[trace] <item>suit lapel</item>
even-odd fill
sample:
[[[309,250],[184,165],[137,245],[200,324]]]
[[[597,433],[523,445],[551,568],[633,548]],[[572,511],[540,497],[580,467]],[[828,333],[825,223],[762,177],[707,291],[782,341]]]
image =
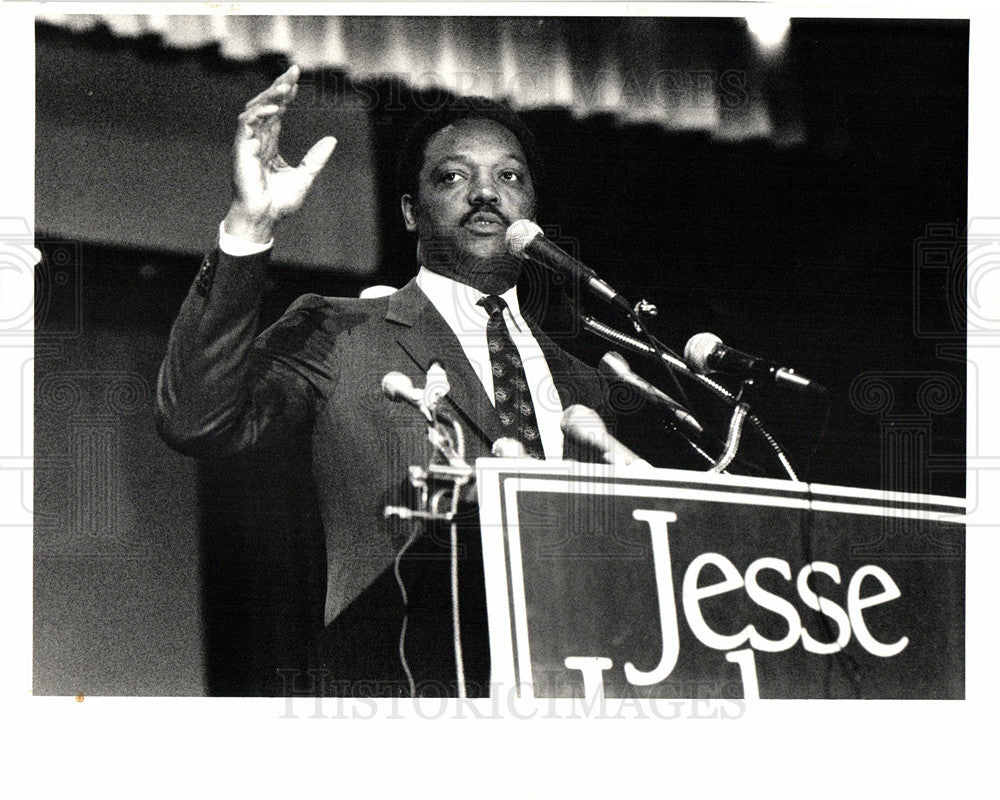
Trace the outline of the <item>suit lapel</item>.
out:
[[[398,344],[424,373],[434,361],[439,361],[446,370],[451,388],[447,396],[450,406],[458,411],[490,444],[504,434],[494,408],[466,356],[455,334],[412,279],[407,285],[389,297],[389,304],[386,319],[401,326],[397,338]]]
[[[456,410],[490,443],[505,435],[494,407],[469,362],[455,334],[413,279],[390,297],[386,319],[400,326],[396,341],[420,369],[425,372],[436,359],[446,370],[451,388],[447,398],[452,408]],[[604,400],[602,385],[594,370],[568,355],[543,332],[533,320],[525,318],[545,357],[563,408],[578,402],[592,408],[608,421],[610,414]]]

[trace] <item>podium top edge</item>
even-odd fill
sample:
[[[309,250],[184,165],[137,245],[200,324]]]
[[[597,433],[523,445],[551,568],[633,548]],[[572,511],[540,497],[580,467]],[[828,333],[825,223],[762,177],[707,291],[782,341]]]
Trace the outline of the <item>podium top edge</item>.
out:
[[[800,494],[806,499],[844,498],[869,500],[883,504],[925,505],[946,507],[958,511],[965,511],[967,503],[965,498],[813,483],[774,478],[765,478],[666,468],[656,468],[645,465],[635,467],[549,459],[482,457],[475,461],[477,476],[490,473],[511,472],[523,473],[527,476],[555,478],[587,478],[606,481],[610,480],[629,483],[690,483]]]

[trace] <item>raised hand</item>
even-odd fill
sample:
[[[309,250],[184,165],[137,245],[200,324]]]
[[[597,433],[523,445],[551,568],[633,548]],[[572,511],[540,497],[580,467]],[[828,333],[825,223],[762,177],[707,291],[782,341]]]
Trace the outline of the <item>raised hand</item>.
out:
[[[300,208],[314,179],[332,154],[337,141],[333,136],[324,137],[311,147],[297,167],[290,167],[279,153],[278,144],[282,117],[297,93],[298,65],[293,65],[266,89],[248,102],[240,116],[233,148],[233,202],[225,221],[226,232],[251,241],[264,242],[270,240],[275,222]]]

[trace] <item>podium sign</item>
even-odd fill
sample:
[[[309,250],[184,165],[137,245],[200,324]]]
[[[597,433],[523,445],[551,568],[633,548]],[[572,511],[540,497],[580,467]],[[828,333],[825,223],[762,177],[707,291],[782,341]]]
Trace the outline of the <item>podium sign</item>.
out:
[[[477,463],[494,691],[514,691],[520,697],[717,698],[964,698],[964,500],[672,470],[616,468],[570,462],[481,458]]]

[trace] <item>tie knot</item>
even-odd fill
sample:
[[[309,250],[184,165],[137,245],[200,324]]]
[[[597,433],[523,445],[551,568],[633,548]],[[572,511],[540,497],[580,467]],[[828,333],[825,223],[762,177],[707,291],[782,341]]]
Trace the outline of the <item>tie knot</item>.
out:
[[[502,298],[496,295],[486,295],[478,301],[479,305],[483,306],[490,316],[493,317],[498,314],[502,314],[503,310],[507,307],[506,301]]]

